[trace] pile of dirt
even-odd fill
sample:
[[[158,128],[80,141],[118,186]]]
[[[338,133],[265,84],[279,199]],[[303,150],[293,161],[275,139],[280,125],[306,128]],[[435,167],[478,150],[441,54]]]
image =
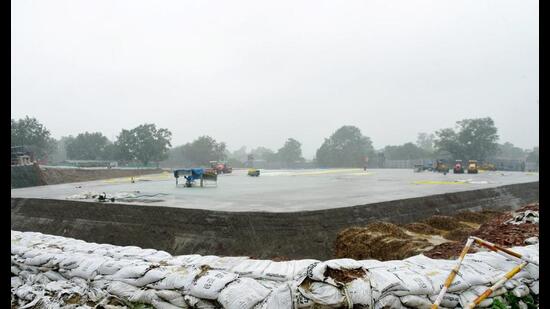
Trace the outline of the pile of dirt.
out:
[[[163,173],[163,169],[101,169],[57,168],[49,168],[42,168],[42,174],[47,184],[58,184],[65,183],[89,181],[123,177],[132,177],[144,175]]]
[[[450,240],[462,242],[467,240],[467,238],[473,234],[476,230],[476,229],[469,227],[460,227],[458,228],[447,232],[443,234],[444,238]]]
[[[472,223],[481,224],[488,222],[492,218],[499,215],[503,214],[502,212],[485,210],[483,211],[478,212],[468,211],[462,211],[452,216],[456,219],[463,222],[468,222]]]
[[[461,235],[453,235],[452,237],[456,236],[455,242],[441,244],[423,253],[426,256],[434,258],[443,258],[448,259],[457,257],[460,253],[465,243],[468,236],[475,236],[485,240],[505,247],[520,246],[525,244],[525,240],[530,237],[539,236],[539,225],[532,223],[525,223],[518,225],[505,223],[514,217],[514,213],[522,212],[528,210],[535,211],[539,211],[539,203],[533,203],[525,206],[514,212],[502,213],[483,224],[476,230],[469,233],[465,232]],[[476,252],[473,247],[470,252]],[[449,239],[449,235],[444,236]]]
[[[403,259],[410,256],[418,254],[431,245],[427,240],[408,235],[403,229],[394,224],[385,222],[377,222],[368,225],[367,227],[354,227],[343,230],[337,236],[335,247],[335,254],[336,258],[350,258],[359,260],[368,259],[375,259],[383,261],[388,260]]]
[[[429,235],[437,235],[441,233],[441,231],[434,228],[424,223],[420,223],[416,222],[414,223],[410,223],[402,226],[407,230],[416,233],[424,234]]]
[[[447,242],[434,247],[433,249],[423,252],[422,254],[430,258],[437,259],[454,259],[458,258],[465,245],[465,242]],[[468,253],[474,253],[478,251],[473,245]]]
[[[460,222],[455,218],[454,217],[438,215],[434,215],[425,220],[421,221],[424,223],[432,227],[433,228],[440,230],[447,231],[455,230],[455,229],[468,227],[469,226],[465,224]]]

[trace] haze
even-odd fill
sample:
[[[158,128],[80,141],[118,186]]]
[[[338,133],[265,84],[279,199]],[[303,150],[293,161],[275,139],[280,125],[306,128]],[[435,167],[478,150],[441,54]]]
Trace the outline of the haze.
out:
[[[355,125],[371,138],[375,148],[415,141],[418,132],[430,132],[447,127],[464,118],[492,117],[499,129],[500,142],[508,141],[524,149],[538,145],[538,107],[539,77],[538,2],[530,0],[436,1],[140,1],[133,0],[47,1],[12,0],[12,118],[35,117],[47,127],[55,138],[87,131],[100,131],[113,141],[122,128],[132,128],[143,123],[154,123],[173,132],[172,145],[180,145],[205,134],[227,143],[229,148],[264,146],[278,150],[289,136],[300,140],[305,158],[312,158],[324,139],[342,125]]]

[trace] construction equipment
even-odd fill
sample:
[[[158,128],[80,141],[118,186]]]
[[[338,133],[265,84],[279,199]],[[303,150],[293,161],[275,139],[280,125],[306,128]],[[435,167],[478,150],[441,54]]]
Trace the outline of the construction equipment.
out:
[[[206,181],[213,181],[217,184],[217,173],[211,171],[207,171],[202,168],[193,168],[191,169],[178,169],[173,171],[176,179],[176,186],[178,185],[178,181],[179,177],[183,176],[186,181],[184,185],[186,187],[192,187],[198,179],[200,182],[200,187],[204,187]]]
[[[464,169],[462,165],[462,160],[456,160],[455,163],[455,165],[453,169],[454,174],[462,174],[464,173]]]
[[[434,170],[434,171],[444,173],[442,174],[446,174],[448,173],[450,169],[448,165],[441,160],[437,160],[436,163]]]
[[[248,176],[258,177],[260,175],[260,171],[261,170],[252,168],[248,170]]]
[[[227,166],[227,163],[215,161],[210,161],[211,167],[212,168],[216,171],[217,174],[223,174],[232,173],[232,168]]]
[[[29,147],[21,146],[12,146],[11,149],[11,165],[32,165],[34,161],[34,156],[32,151],[27,148]]]
[[[469,160],[468,163],[468,174],[477,174],[478,172],[478,164],[476,160]]]
[[[483,163],[480,167],[479,165],[479,170],[492,171],[496,171],[496,165],[491,163]]]

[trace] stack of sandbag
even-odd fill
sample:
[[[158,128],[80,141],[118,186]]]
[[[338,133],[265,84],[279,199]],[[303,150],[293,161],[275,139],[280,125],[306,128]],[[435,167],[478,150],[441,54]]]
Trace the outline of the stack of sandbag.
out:
[[[138,306],[148,306],[156,308],[253,308],[257,309],[286,308],[428,308],[434,300],[456,261],[435,260],[419,255],[400,261],[388,261],[339,259],[326,261],[308,260],[283,261],[257,260],[246,257],[226,257],[193,255],[173,256],[163,251],[136,247],[89,243],[79,240],[37,233],[12,231],[11,240],[12,303],[21,308],[92,308],[98,306],[105,308],[132,308]],[[483,252],[467,255],[460,272],[451,286],[441,305],[445,308],[463,307],[518,263],[494,253]],[[538,266],[528,265],[503,287],[482,304],[482,308],[490,305],[496,300],[505,302],[505,296],[512,294],[521,299],[538,294]],[[512,248],[534,259],[538,260],[538,245]]]

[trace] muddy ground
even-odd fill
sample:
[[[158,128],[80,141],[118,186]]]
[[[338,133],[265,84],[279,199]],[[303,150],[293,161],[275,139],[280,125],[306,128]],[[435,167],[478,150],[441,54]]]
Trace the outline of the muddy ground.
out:
[[[519,225],[505,223],[517,213],[529,210],[539,211],[539,203],[533,203],[525,206],[514,212],[497,212],[493,211],[471,212],[462,212],[452,216],[433,216],[419,222],[400,225],[384,222],[378,222],[370,224],[365,227],[353,227],[343,230],[338,235],[334,246],[335,258],[351,258],[361,260],[366,259],[391,260],[402,259],[422,253],[430,258],[447,259],[456,258],[460,253],[466,241],[469,236],[476,236],[491,242],[507,247],[523,245],[526,239],[535,236],[539,236],[539,223],[526,223]],[[470,252],[475,252],[476,248],[472,248]]]

